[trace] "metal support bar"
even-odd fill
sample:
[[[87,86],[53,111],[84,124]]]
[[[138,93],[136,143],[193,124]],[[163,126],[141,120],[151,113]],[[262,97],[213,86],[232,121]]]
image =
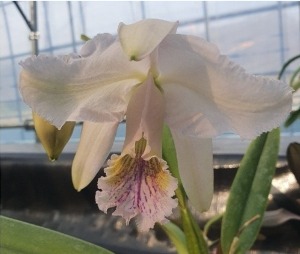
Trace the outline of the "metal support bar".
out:
[[[32,51],[32,55],[37,55],[39,54],[38,41],[39,37],[37,17],[37,2],[35,1],[31,1],[30,4],[30,22],[23,11],[19,5],[18,2],[14,1],[13,2],[18,10],[28,27],[30,31],[29,35],[29,39],[31,42]],[[29,121],[25,121],[24,126],[25,124],[25,129],[29,130],[28,126],[30,125],[29,123],[30,119]],[[36,141],[38,144],[39,140],[36,135]]]
[[[210,41],[209,26],[209,17],[207,7],[207,1],[206,3],[204,0],[203,5],[204,20],[205,26],[206,40],[209,41]]]
[[[145,5],[144,1],[140,1],[140,5],[142,17],[142,19],[146,19],[146,14]]]
[[[32,42],[32,54],[34,55],[38,55],[39,53],[38,45],[39,33],[37,29],[38,28],[37,17],[37,2],[35,1],[31,1],[30,4],[30,9],[31,21],[32,29],[30,33],[29,38]]]
[[[39,51],[38,49],[38,45],[39,33],[37,29],[37,2],[35,1],[31,1],[30,4],[30,20],[28,20],[28,19],[17,1],[13,1],[13,2],[24,20],[28,27],[30,31],[29,38],[32,42],[32,54],[34,55],[38,55]]]
[[[25,14],[19,5],[20,4],[16,1],[13,1],[13,2],[21,15],[26,23],[30,31],[31,31],[33,30],[31,22],[28,20]]]
[[[72,2],[68,1],[67,2],[68,7],[69,21],[71,34],[72,44],[73,52],[76,52],[76,41],[75,37],[74,24],[73,20],[72,7]]]
[[[279,33],[279,37],[280,55],[280,61],[281,67],[284,64],[285,60],[285,49],[284,36],[283,19],[282,7],[282,3],[279,1],[278,3],[277,1],[278,7],[278,21]]]

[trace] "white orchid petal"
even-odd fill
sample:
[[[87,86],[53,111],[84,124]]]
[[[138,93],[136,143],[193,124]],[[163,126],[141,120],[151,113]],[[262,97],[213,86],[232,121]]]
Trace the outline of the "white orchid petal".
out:
[[[75,58],[67,56],[54,57],[39,55],[41,56],[29,58],[22,62],[23,69],[21,73],[20,86],[20,91],[24,100],[34,111],[47,120],[60,128],[65,121],[113,121],[120,120],[126,109],[128,101],[128,94],[133,86],[141,82],[148,73],[149,63],[148,58],[138,63],[128,61],[118,41],[108,46],[104,51],[100,46],[87,58]]]
[[[259,77],[247,74],[243,68],[233,63],[226,57],[221,55],[215,46],[197,37],[178,35],[168,35],[158,48],[158,62],[157,69],[160,74],[156,81],[164,88],[167,99],[166,112],[168,125],[174,128],[179,126],[191,135],[207,137],[226,132],[234,132],[245,138],[252,138],[281,124],[290,112],[292,93],[288,85],[282,82],[263,77]],[[181,92],[176,91],[180,85],[184,87]],[[178,104],[185,104],[175,108],[175,100]],[[182,91],[182,97],[178,97]]]
[[[79,53],[81,57],[86,57],[90,56],[95,52],[100,53],[107,49],[115,40],[114,36],[110,34],[106,33],[104,34],[100,34],[96,35],[93,39],[87,41],[80,50],[80,53]]]
[[[123,24],[125,23],[120,23],[118,30],[120,41],[124,51],[128,56],[132,60],[140,60],[152,52],[157,46],[168,34],[176,32],[178,22],[170,22],[162,20],[154,19],[147,19],[128,25]]]
[[[79,191],[85,187],[91,182],[98,172],[103,165],[108,156],[114,141],[117,129],[119,122],[96,123],[86,122],[83,125],[82,133],[80,139],[79,145],[72,165],[72,179],[74,187]]]
[[[202,113],[204,109],[208,107],[207,105],[211,103],[208,98],[204,96],[200,96],[192,90],[189,89],[181,85],[175,84],[167,84],[163,86],[166,102],[166,116],[165,121],[171,128],[175,129],[185,135],[190,135],[198,137],[208,138],[216,135],[224,131],[224,127],[223,123],[227,120],[224,116],[216,111],[212,112],[214,118],[215,118],[220,122],[216,123],[212,122]]]
[[[158,88],[155,84],[150,72],[147,79],[140,85],[133,90],[128,106],[126,116],[126,134],[123,151],[126,153],[127,148],[131,149],[131,147],[134,147],[134,143],[142,137],[142,134],[147,139],[152,153],[160,157],[162,153],[161,149],[162,145],[162,132],[164,120],[165,108],[165,102],[163,94]]]
[[[171,129],[176,149],[179,171],[181,180],[185,191],[192,205],[200,212],[204,211],[209,209],[213,195],[213,166],[212,143],[212,139],[206,139],[196,138],[188,136],[184,136],[177,132]]]

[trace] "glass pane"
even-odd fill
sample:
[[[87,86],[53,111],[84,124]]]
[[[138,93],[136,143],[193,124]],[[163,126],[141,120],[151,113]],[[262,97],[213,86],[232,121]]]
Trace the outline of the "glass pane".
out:
[[[4,21],[3,25],[5,26],[6,34],[5,38],[10,44],[9,51],[3,55],[14,54],[20,54],[25,52],[23,51],[27,51],[30,46],[30,42],[28,38],[30,31],[14,4],[10,2],[10,4],[3,5],[2,13],[3,12]],[[18,2],[20,6],[24,11],[24,13],[28,16],[29,5],[25,2]]]
[[[128,2],[90,2],[86,1],[81,3],[83,8],[82,11],[84,13],[86,28],[86,34],[89,36],[93,36],[99,33],[103,33],[107,32],[109,33],[116,34],[118,26],[120,22],[127,23],[132,23],[137,20],[142,19],[140,13],[136,11],[136,4],[140,3]]]
[[[178,1],[163,2],[149,1],[145,1],[144,4],[145,14],[145,18],[153,18],[166,19],[172,21],[177,21],[177,20],[181,22],[199,19],[203,17],[203,6],[202,2]]]
[[[231,1],[233,2],[226,1],[222,2],[218,2],[210,1],[212,2],[207,2],[208,6],[208,11],[211,17],[212,16],[216,17],[225,16],[230,16],[229,14],[235,13],[239,13],[243,12],[243,14],[247,13],[248,12],[255,12],[263,10],[261,9],[268,10],[268,8],[277,4],[277,2],[267,1],[261,1],[263,2],[255,1]]]

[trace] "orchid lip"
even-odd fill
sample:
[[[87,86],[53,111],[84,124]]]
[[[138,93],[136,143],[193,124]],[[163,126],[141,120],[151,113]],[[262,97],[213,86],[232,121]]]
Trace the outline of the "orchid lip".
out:
[[[106,212],[109,207],[117,207],[112,215],[121,216],[125,219],[127,224],[135,216],[138,227],[141,231],[145,231],[153,227],[156,222],[164,222],[168,216],[172,213],[172,209],[177,206],[177,200],[173,199],[177,185],[177,180],[173,177],[167,169],[167,165],[165,161],[155,156],[145,159],[143,155],[147,149],[147,140],[142,136],[139,140],[135,142],[134,155],[126,154],[118,156],[112,156],[108,163],[108,167],[104,169],[107,176],[99,178],[98,183],[98,190],[95,197],[100,210]]]

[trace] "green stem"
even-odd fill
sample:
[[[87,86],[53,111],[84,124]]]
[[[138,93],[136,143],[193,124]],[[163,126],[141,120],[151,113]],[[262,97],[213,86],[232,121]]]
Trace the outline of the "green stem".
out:
[[[300,58],[300,55],[295,55],[297,56],[293,57],[286,62],[283,66],[279,73],[278,77],[279,81],[281,79],[284,72],[289,65],[293,62],[299,58]]]
[[[206,237],[207,239],[208,237],[208,233],[212,225],[222,220],[222,218],[224,214],[222,213],[220,214],[219,214],[210,219],[205,225],[203,231],[203,232]]]
[[[183,230],[185,234],[187,243],[187,247],[189,252],[189,254],[209,254],[207,244],[203,235],[203,234],[194,218],[190,212],[190,211],[187,205],[184,192],[182,185],[180,185],[176,192],[176,195],[178,199],[181,216],[182,220],[182,224]]]

